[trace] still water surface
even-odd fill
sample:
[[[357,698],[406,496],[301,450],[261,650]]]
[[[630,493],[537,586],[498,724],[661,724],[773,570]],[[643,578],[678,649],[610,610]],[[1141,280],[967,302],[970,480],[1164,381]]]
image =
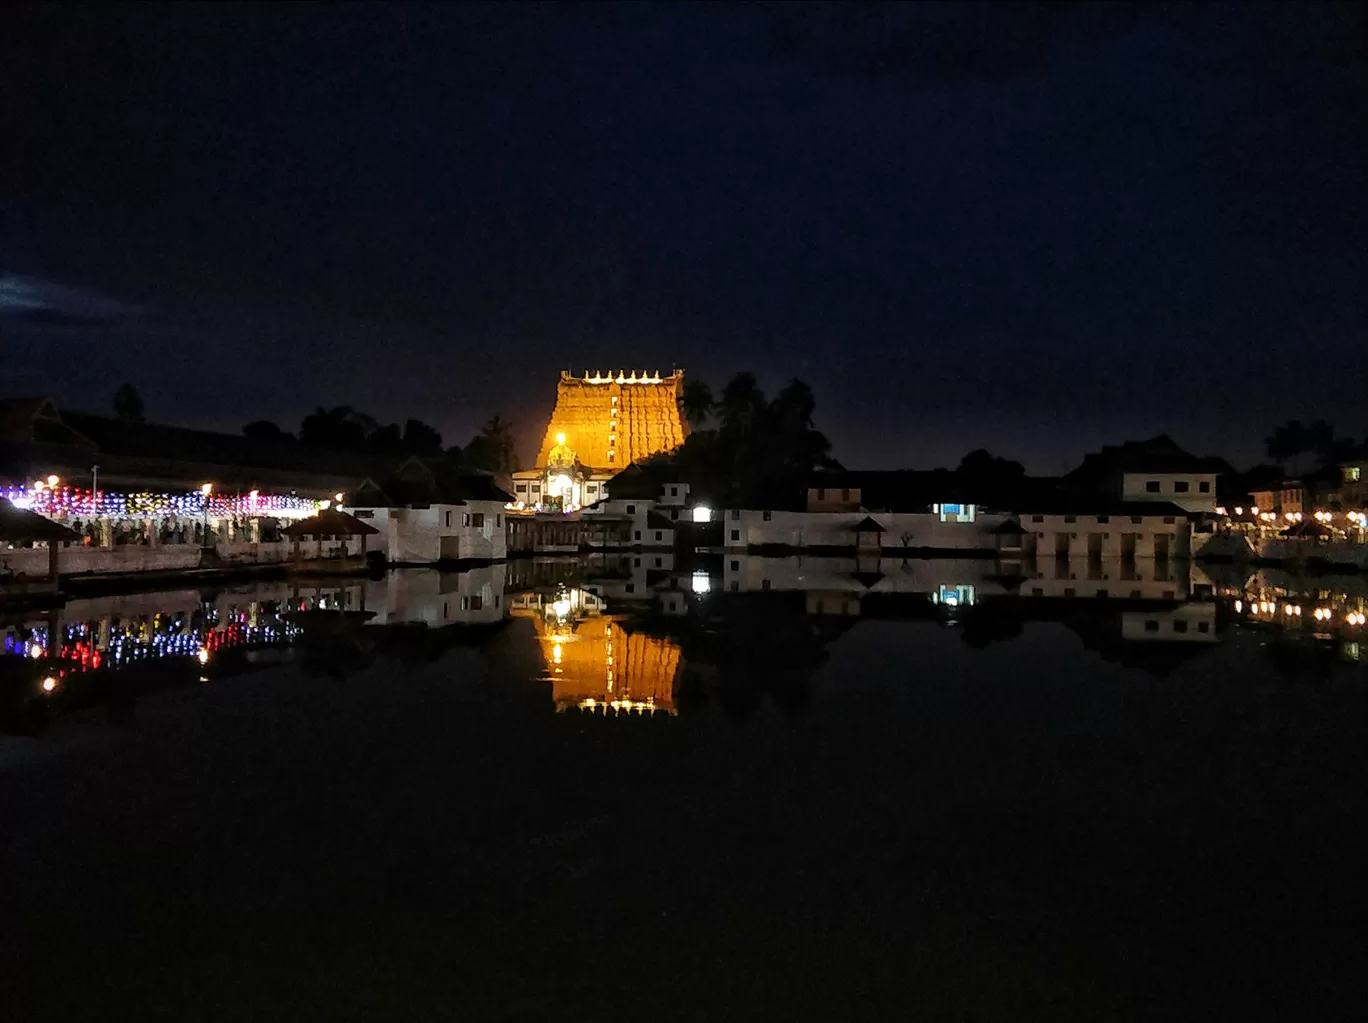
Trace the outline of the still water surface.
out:
[[[457,574],[413,570],[319,587],[286,582],[74,599],[58,612],[5,617],[0,762],[6,937],[20,1005],[35,1018],[242,1018],[255,1012],[309,1018],[560,1018],[615,1011],[669,1018],[871,1016],[914,1008],[954,1018],[1152,1018],[1156,1012],[1290,1011],[1311,1001],[1329,1017],[1355,1003],[1364,786],[1366,597],[1361,577],[1051,562],[1020,578],[985,562],[730,557],[686,570],[646,557],[513,563]]]

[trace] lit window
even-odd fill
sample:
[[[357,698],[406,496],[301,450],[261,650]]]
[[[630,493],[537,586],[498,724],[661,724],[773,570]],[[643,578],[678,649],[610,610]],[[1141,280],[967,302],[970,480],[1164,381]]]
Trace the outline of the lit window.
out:
[[[1361,466],[1349,466],[1344,469],[1344,478],[1346,482],[1357,482],[1361,480]]]

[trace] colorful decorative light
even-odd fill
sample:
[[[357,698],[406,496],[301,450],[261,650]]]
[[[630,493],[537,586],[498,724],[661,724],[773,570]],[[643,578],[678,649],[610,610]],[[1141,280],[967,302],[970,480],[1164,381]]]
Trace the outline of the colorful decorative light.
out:
[[[175,516],[225,518],[258,516],[288,519],[306,518],[317,514],[322,502],[293,495],[262,495],[255,490],[236,497],[222,493],[195,491],[188,492],[132,493],[97,491],[67,486],[49,487],[45,486],[0,488],[0,495],[17,507],[26,508],[53,519],[77,517],[142,518],[158,518]]]

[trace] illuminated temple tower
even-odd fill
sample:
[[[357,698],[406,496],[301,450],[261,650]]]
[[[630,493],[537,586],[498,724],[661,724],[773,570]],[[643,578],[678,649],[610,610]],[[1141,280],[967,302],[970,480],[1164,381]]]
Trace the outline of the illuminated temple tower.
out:
[[[672,451],[684,442],[688,431],[677,404],[684,373],[677,370],[666,376],[633,370],[614,373],[586,372],[581,378],[563,370],[558,384],[557,401],[540,448],[535,468],[513,474],[516,499],[527,507],[573,508],[598,500],[604,492],[602,483],[631,463],[657,453]]]

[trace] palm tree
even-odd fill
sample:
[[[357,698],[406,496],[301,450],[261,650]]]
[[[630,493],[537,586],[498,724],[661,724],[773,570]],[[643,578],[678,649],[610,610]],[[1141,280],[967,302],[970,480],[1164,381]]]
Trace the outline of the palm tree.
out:
[[[679,394],[678,403],[682,414],[691,427],[698,428],[704,424],[715,406],[714,395],[709,385],[703,380],[690,378],[684,381]]]
[[[749,372],[741,372],[734,375],[723,389],[720,405],[724,431],[745,436],[751,432],[760,415],[766,407],[766,401],[754,374]]]
[[[483,427],[480,436],[491,454],[493,463],[490,467],[497,472],[505,474],[517,471],[519,464],[512,424],[496,414]]]

